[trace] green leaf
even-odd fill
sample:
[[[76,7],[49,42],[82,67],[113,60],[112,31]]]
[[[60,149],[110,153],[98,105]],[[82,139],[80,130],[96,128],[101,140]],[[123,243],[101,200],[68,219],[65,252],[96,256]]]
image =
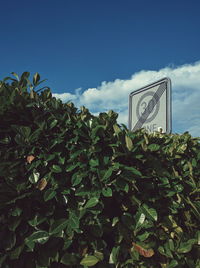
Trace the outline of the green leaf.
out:
[[[32,184],[34,184],[38,182],[40,175],[40,173],[35,171],[34,170],[33,174],[30,175],[29,180]]]
[[[89,200],[87,202],[84,207],[84,209],[91,208],[95,206],[96,206],[99,201],[98,198],[94,197]]]
[[[127,194],[129,191],[129,185],[127,183],[124,188],[124,190]]]
[[[33,219],[29,220],[28,222],[31,226],[35,227],[45,221],[46,221],[46,217],[41,216],[37,215],[35,215]]]
[[[127,193],[129,190],[129,186],[127,182],[121,179],[119,180],[117,180],[116,183],[117,188],[119,188],[119,190],[125,191]]]
[[[52,160],[57,156],[55,154],[48,154],[50,155],[45,155],[44,159],[46,159],[44,160],[48,162]]]
[[[0,267],[4,267],[1,265],[5,262],[4,261],[7,257],[7,255],[3,254],[5,255],[0,255]],[[5,267],[8,268],[9,268],[9,266]]]
[[[24,138],[29,138],[29,137],[31,133],[31,128],[26,126],[22,126],[19,128],[19,132],[22,136],[23,135]]]
[[[34,76],[33,77],[33,83],[35,87],[40,79],[40,77],[39,73],[36,72]]]
[[[11,138],[8,136],[0,140],[0,143],[3,144],[7,145],[11,142]]]
[[[58,173],[62,172],[62,171],[61,167],[57,165],[53,165],[51,169],[54,173]]]
[[[141,205],[141,210],[145,215],[148,219],[155,221],[157,221],[158,217],[156,210],[152,208],[149,208],[145,203],[142,207]]]
[[[55,261],[55,255],[53,254],[51,254],[51,249],[49,250],[48,248],[48,251],[43,248],[39,248],[41,249],[35,254],[35,258],[37,259],[37,266],[38,264],[37,268],[46,268],[50,266],[50,255],[52,260],[54,259]]]
[[[184,242],[180,243],[180,245],[177,251],[179,253],[189,253],[187,252],[191,251],[193,245],[197,242],[196,239],[191,239],[186,242]]]
[[[119,246],[117,247],[113,247],[113,248],[110,255],[109,260],[109,264],[116,264],[117,262],[118,257],[120,248]]]
[[[66,266],[76,265],[78,264],[79,258],[73,253],[65,253],[62,257],[60,262],[63,264],[68,265]]]
[[[197,162],[195,158],[193,158],[192,161],[192,166],[195,167],[197,166]]]
[[[58,219],[60,220],[55,220],[51,226],[50,229],[50,234],[56,234],[63,230],[67,227],[68,223],[67,219]]]
[[[78,229],[79,227],[79,218],[74,211],[70,211],[68,223],[69,227],[73,230]]]
[[[72,181],[72,186],[76,186],[76,185],[80,184],[81,180],[82,182],[83,176],[84,175],[78,174],[75,173],[72,177],[71,183]]]
[[[105,188],[103,188],[102,193],[105,197],[112,197],[112,189],[109,187]]]
[[[26,142],[24,138],[21,134],[17,133],[14,139],[15,139],[15,142],[21,146],[25,146],[23,145],[26,144]]]
[[[143,234],[137,236],[137,237],[140,241],[144,241],[145,240],[149,237],[150,233],[145,231]]]
[[[177,266],[178,264],[179,263],[175,260],[172,260],[167,267],[168,268],[173,268]]]
[[[197,231],[196,235],[197,237],[197,244],[200,245],[200,231]]]
[[[56,196],[56,191],[55,190],[50,188],[50,189],[47,190],[44,194],[44,201],[48,201],[52,199]]]
[[[125,137],[126,147],[127,147],[129,151],[131,151],[133,147],[133,143],[130,137],[126,135]]]
[[[140,227],[142,227],[140,226],[144,223],[145,219],[145,214],[140,212],[136,214],[136,224],[135,229],[138,229]]]
[[[92,159],[89,161],[89,165],[92,167],[100,166],[99,165],[99,160],[97,159]]]
[[[148,147],[149,150],[153,152],[156,151],[158,151],[160,149],[160,145],[156,144],[150,144]]]
[[[18,259],[21,253],[24,248],[24,245],[22,245],[16,248],[12,251],[11,251],[9,255],[11,260]]]
[[[110,168],[104,173],[102,180],[102,181],[106,181],[109,177],[111,177],[113,170],[114,169]]]
[[[168,242],[167,241],[164,245],[165,251],[165,255],[168,257],[173,258],[173,256],[171,251],[170,246]]]
[[[142,175],[142,173],[140,171],[133,167],[130,167],[124,166],[125,169],[132,172],[134,174],[141,177]]]
[[[93,266],[99,262],[99,259],[98,258],[94,256],[89,255],[85,257],[81,260],[80,264],[86,266],[91,267],[89,266]]]
[[[105,156],[103,160],[104,164],[107,165],[109,163],[110,159],[108,156]]]
[[[32,142],[32,143],[37,141],[37,139],[38,139],[41,132],[41,130],[39,129],[35,130],[29,137],[30,142]]]
[[[78,163],[77,163],[73,165],[71,165],[71,166],[66,168],[66,172],[70,172],[74,170],[74,169],[80,165],[79,161]]]
[[[158,248],[159,253],[163,255],[165,255],[165,252],[164,247],[160,246]]]
[[[59,157],[59,164],[64,165],[65,161],[65,157]]]
[[[8,226],[9,230],[13,231],[14,232],[21,222],[22,221],[21,217],[16,217],[15,219],[11,219],[13,220],[9,222]]]
[[[50,129],[54,128],[57,124],[58,122],[57,118],[56,120],[55,118],[50,124]]]
[[[63,191],[62,192],[63,195],[67,195],[70,194],[70,189],[67,189]]]
[[[25,239],[25,243],[27,244],[31,242],[36,243],[36,242],[42,244],[43,244],[49,239],[49,235],[48,232],[44,231],[37,231],[33,233],[30,236]]]
[[[119,218],[118,217],[114,217],[112,221],[112,227],[113,227],[119,222]]]
[[[22,209],[17,207],[11,212],[12,217],[13,216],[20,216],[22,212]]]
[[[95,250],[94,256],[97,257],[101,262],[104,258],[104,256],[102,252],[96,251]]]

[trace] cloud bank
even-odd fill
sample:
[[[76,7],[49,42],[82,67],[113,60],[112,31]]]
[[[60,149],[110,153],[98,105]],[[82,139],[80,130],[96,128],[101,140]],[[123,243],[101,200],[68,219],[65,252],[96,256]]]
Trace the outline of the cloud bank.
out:
[[[173,133],[182,133],[188,131],[194,136],[200,136],[200,61],[193,64],[189,64],[176,67],[166,67],[159,70],[143,70],[133,74],[128,80],[116,79],[115,81],[107,82],[102,82],[101,85],[95,88],[89,88],[82,92],[81,89],[76,89],[75,94],[69,93],[53,94],[56,98],[60,98],[63,102],[70,101],[74,102],[77,107],[86,106],[91,112],[96,113],[113,110],[119,114],[118,122],[123,123],[127,125],[128,121],[128,97],[131,92],[153,82],[154,82],[164,77],[169,77],[172,82],[172,121]]]

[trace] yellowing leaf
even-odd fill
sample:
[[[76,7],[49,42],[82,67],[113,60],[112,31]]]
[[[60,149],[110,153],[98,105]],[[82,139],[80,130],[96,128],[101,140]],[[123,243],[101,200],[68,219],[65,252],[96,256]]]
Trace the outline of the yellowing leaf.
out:
[[[82,265],[91,267],[89,266],[93,266],[99,262],[99,259],[97,257],[88,255],[89,256],[84,257],[80,263]]]
[[[115,134],[118,135],[121,131],[120,127],[116,124],[114,124],[113,127]]]
[[[126,135],[125,137],[126,147],[129,149],[127,150],[131,150],[133,148],[133,144],[131,138],[130,137]]]
[[[37,188],[41,191],[44,190],[47,185],[47,180],[44,178],[42,178],[38,183],[36,187]]]

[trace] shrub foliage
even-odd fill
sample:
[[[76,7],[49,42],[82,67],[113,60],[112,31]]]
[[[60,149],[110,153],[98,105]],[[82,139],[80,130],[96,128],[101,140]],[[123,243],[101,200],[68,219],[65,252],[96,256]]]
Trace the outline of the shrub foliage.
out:
[[[26,71],[20,78],[13,72],[14,78],[7,77],[0,82],[0,224],[0,267],[7,268],[84,267],[110,268],[149,267],[181,267],[200,267],[200,233],[199,229],[200,209],[199,184],[200,170],[200,144],[198,138],[192,138],[187,132],[182,135],[149,134],[142,130],[131,132],[123,125],[117,125],[117,114],[112,111],[94,116],[84,107],[79,110],[71,103],[63,103],[52,96],[50,89],[46,88],[37,89],[41,78],[37,72],[31,82],[29,78],[30,74]]]

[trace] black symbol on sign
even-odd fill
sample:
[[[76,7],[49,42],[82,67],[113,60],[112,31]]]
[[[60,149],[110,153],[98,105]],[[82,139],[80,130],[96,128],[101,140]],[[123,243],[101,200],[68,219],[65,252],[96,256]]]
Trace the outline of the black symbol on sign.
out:
[[[142,98],[140,98],[136,108],[136,114],[139,121],[142,122],[145,118],[145,123],[149,123],[155,118],[158,113],[160,105],[159,97],[154,93],[156,92],[149,91],[151,92],[147,92],[140,97]],[[149,102],[148,99],[149,95],[151,98]],[[151,117],[150,115],[151,113]]]
[[[140,99],[138,103],[136,108],[136,112],[138,119],[137,123],[136,124],[133,128],[132,130],[134,131],[142,127],[143,124],[146,123],[151,122],[156,116],[159,110],[160,104],[159,100],[160,100],[161,97],[166,89],[166,83],[162,83],[159,87],[156,92],[149,92],[144,94]],[[144,104],[144,97],[145,99],[148,95],[149,97],[149,93],[153,94],[151,95],[152,97],[149,102]],[[141,106],[144,108],[141,114],[140,111],[140,106]],[[150,115],[154,109],[153,113],[150,117]],[[154,108],[155,106],[156,106],[155,111]]]

